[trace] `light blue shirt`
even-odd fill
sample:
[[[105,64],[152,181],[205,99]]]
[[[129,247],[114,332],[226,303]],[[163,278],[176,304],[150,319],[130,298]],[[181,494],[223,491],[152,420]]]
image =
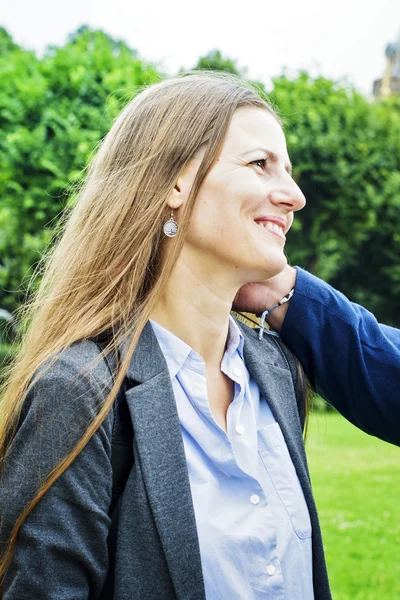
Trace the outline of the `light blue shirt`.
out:
[[[313,600],[311,526],[308,510],[300,484],[281,431],[266,401],[260,397],[258,385],[251,378],[243,360],[243,335],[234,320],[230,315],[227,345],[221,365],[221,371],[234,381],[234,398],[227,411],[227,433],[218,425],[211,412],[207,394],[205,360],[183,341],[154,321],[150,321],[168,366],[180,421],[194,506],[207,600]]]

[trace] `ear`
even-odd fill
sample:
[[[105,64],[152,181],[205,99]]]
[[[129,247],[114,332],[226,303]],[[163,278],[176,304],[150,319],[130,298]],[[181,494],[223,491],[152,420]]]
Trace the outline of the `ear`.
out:
[[[179,177],[168,197],[167,202],[168,206],[172,209],[176,209],[180,208],[183,204],[187,197],[183,190],[184,189]]]
[[[190,193],[198,168],[198,161],[191,160],[185,165],[179,174],[174,187],[168,196],[167,203],[170,209],[178,209],[185,203]]]

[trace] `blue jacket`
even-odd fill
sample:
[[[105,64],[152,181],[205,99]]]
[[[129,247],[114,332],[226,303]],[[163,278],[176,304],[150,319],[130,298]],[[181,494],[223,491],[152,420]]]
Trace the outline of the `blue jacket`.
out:
[[[342,294],[318,278],[297,267],[297,277],[295,289],[281,332],[282,340],[300,360],[313,388],[351,422],[364,431],[396,445],[400,445],[400,330],[378,323],[374,316],[364,308],[351,302]]]

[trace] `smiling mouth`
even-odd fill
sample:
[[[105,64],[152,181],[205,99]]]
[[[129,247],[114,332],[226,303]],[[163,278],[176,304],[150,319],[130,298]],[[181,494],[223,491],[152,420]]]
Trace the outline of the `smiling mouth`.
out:
[[[286,241],[286,236],[285,236],[283,227],[282,227],[275,223],[271,221],[255,221],[256,224],[260,227],[264,229],[278,237],[282,240]]]

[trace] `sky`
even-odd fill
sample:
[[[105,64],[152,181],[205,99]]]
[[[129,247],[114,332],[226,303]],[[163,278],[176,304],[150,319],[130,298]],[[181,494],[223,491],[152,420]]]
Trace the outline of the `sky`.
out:
[[[203,0],[199,2],[176,0],[156,0],[137,2],[133,0],[69,0],[63,3],[52,0],[4,0],[0,5],[0,25],[6,28],[16,43],[41,54],[48,45],[64,45],[68,35],[84,24],[101,29],[137,50],[142,58],[155,62],[173,76],[181,67],[192,68],[200,57],[217,48],[225,55],[237,60],[239,67],[247,67],[248,76],[268,83],[271,77],[279,75],[285,69],[290,72],[302,69],[334,79],[345,79],[366,95],[371,95],[373,80],[382,76],[385,63],[384,52],[387,44],[398,39],[400,31],[400,0],[394,0],[266,0]]]

